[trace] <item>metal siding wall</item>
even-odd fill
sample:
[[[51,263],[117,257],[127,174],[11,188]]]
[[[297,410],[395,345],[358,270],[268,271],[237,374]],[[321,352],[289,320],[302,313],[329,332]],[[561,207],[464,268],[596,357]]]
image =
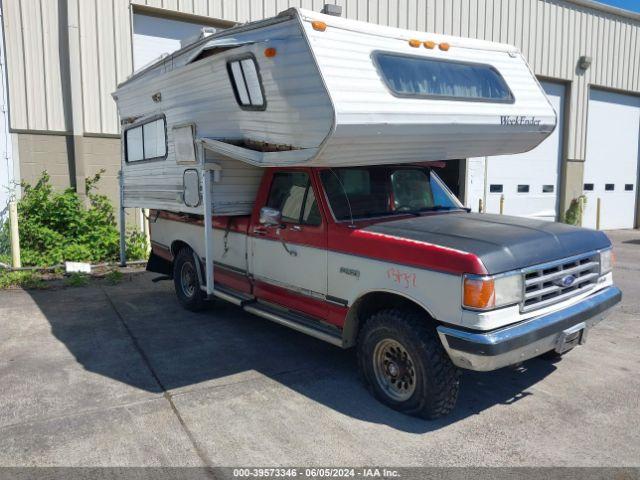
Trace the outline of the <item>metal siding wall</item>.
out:
[[[568,159],[585,159],[587,112],[589,84],[607,88],[640,92],[640,22],[580,6],[565,0],[327,0],[343,6],[343,16],[392,26],[481,38],[515,44],[523,51],[538,76],[573,82],[569,91]],[[132,66],[130,3],[227,20],[242,22],[268,17],[294,5],[319,11],[325,1],[321,0],[67,0],[80,10],[79,26],[81,49],[82,95],[84,114],[84,130],[88,133],[119,133],[114,103],[110,96],[116,85],[130,74]],[[71,126],[65,125],[60,69],[59,36],[67,21],[58,17],[58,0],[13,0],[4,2],[12,129],[69,131]],[[585,72],[576,73],[576,64],[580,55],[593,56],[593,65]]]

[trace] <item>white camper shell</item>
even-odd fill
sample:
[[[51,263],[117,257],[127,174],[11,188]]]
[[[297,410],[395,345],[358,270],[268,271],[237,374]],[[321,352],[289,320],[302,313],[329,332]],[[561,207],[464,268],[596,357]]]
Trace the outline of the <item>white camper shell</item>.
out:
[[[497,43],[390,28],[294,8],[269,19],[243,25],[212,34],[133,74],[114,94],[123,127],[123,206],[203,213],[201,186],[204,170],[215,170],[214,185],[209,193],[213,215],[244,214],[250,211],[261,178],[261,167],[286,165],[328,167],[434,161],[519,153],[533,149],[555,129],[556,114],[521,53],[514,47]]]

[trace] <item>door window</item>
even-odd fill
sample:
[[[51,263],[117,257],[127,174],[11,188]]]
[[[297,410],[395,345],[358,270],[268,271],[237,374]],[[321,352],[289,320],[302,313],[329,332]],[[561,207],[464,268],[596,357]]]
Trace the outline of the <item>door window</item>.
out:
[[[321,218],[315,195],[308,174],[301,172],[281,172],[274,175],[267,203],[268,207],[276,209],[282,213],[282,222],[317,226],[321,224]]]

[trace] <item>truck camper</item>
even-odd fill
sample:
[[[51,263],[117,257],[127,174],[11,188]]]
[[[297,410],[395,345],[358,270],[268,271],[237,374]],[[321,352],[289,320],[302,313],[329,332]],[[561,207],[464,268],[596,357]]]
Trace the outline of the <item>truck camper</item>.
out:
[[[612,280],[612,245],[603,233],[555,223],[506,216],[470,213],[438,177],[436,167],[446,161],[472,157],[521,153],[536,147],[556,128],[557,116],[520,51],[509,45],[384,27],[295,8],[271,18],[209,34],[139,71],[122,83],[114,94],[122,125],[121,217],[125,208],[150,208],[152,252],[147,269],[172,276],[180,303],[189,310],[202,310],[214,297],[342,348],[356,347],[364,380],[378,400],[405,413],[434,419],[453,410],[459,389],[459,369],[494,370],[544,354],[562,354],[585,341],[587,333],[622,297]]]

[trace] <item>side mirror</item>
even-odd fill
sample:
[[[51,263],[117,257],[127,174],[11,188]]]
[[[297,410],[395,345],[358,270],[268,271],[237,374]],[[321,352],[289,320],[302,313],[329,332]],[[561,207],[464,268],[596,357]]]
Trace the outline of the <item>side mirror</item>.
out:
[[[262,207],[260,211],[260,215],[259,220],[260,224],[267,226],[279,226],[281,223],[281,212],[276,209],[268,207]]]

